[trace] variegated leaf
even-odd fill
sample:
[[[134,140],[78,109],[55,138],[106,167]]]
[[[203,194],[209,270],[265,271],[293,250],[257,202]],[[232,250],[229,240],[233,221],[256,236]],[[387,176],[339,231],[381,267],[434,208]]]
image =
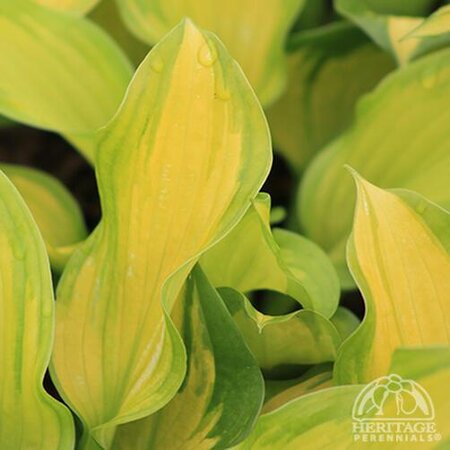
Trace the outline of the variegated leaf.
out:
[[[301,31],[292,36],[289,42],[288,67],[288,82],[286,91],[267,111],[275,146],[297,172],[301,171],[318,151],[349,126],[353,120],[355,104],[360,97],[374,87],[394,66],[392,58],[374,45],[360,30],[349,24],[341,21],[305,32]]]
[[[119,428],[113,449],[120,450],[138,449],[142,450],[179,448],[185,450],[204,450],[229,448],[243,440],[249,433],[260,411],[264,394],[264,385],[260,370],[228,312],[223,302],[200,269],[196,266],[188,280],[183,301],[178,304],[174,314],[176,323],[187,349],[188,359],[188,368],[186,377],[180,390],[171,402],[160,411],[147,418],[131,423]]]
[[[23,197],[35,220],[44,239],[52,267],[60,273],[78,244],[86,238],[87,232],[82,213],[79,206],[68,190],[55,178],[38,170],[23,166],[4,164],[0,164],[1,169],[13,183]]]
[[[95,131],[110,120],[119,106],[131,75],[131,66],[124,55],[110,37],[87,20],[41,6],[29,0],[0,0],[0,113],[9,118],[22,123],[60,133],[74,143],[88,160],[93,161],[96,147]]]
[[[71,415],[65,407],[47,394],[42,385],[43,379],[49,360],[53,341],[54,313],[53,291],[50,271],[44,243],[29,210],[16,189],[4,174],[0,171],[0,252],[2,269],[0,279],[0,362],[1,372],[0,395],[0,449],[5,450],[72,450],[74,443],[74,429]]]
[[[94,233],[69,261],[58,289],[57,335],[53,361],[53,371],[59,390],[83,422],[85,432],[82,444],[85,448],[110,447],[117,426],[147,416],[164,406],[175,394],[185,376],[185,351],[180,337],[169,316],[170,312],[191,269],[201,254],[229,231],[241,218],[266,177],[271,163],[270,141],[267,126],[260,106],[242,73],[215,36],[199,30],[189,21],[178,26],[152,50],[136,73],[120,111],[101,133],[96,165],[103,213],[102,221]]]
[[[365,386],[361,385],[340,386],[322,390],[301,397],[267,414],[262,415],[249,438],[235,449],[242,450],[296,450],[304,448],[335,450],[358,450],[365,448],[372,450],[386,449],[391,450],[405,450],[416,449],[439,450],[448,448],[450,444],[450,423],[447,418],[450,413],[450,391],[446,388],[450,382],[450,349],[448,348],[403,349],[395,353],[389,372],[404,381],[405,388],[416,383],[427,393],[433,404],[435,414],[431,420],[423,421],[413,419],[418,415],[414,413],[411,421],[403,422],[403,428],[395,419],[399,404],[398,396],[394,394],[387,396],[383,405],[385,416],[398,425],[388,428],[388,421],[381,420],[380,432],[357,432],[358,427],[354,425],[352,410]],[[366,430],[377,430],[377,422],[367,422]],[[366,420],[373,418],[377,410],[375,408],[365,415]],[[412,406],[417,408],[417,404],[413,401]],[[415,395],[414,400],[421,397]],[[408,430],[402,433],[401,429]],[[394,432],[385,431],[390,429]]]
[[[307,236],[317,243],[327,252],[338,270],[343,287],[352,287],[353,283],[348,274],[345,259],[345,246],[351,230],[355,194],[353,183],[343,165],[348,164],[373,183],[385,188],[404,188],[416,191],[442,206],[450,207],[450,180],[448,176],[450,165],[450,154],[447,150],[450,143],[449,134],[443,124],[450,119],[450,110],[447,106],[450,98],[450,50],[445,49],[423,58],[392,74],[381,83],[377,89],[359,103],[355,122],[349,131],[333,142],[316,158],[308,169],[300,187],[300,195],[298,200],[299,216]],[[411,107],[412,103],[421,107]]]
[[[284,45],[287,34],[297,14],[303,6],[305,0],[264,0],[257,2],[253,0],[229,0],[218,5],[216,0],[117,0],[126,24],[134,34],[152,46],[180,20],[185,17],[189,17],[199,25],[217,34],[227,47],[233,57],[239,62],[250,81],[263,105],[271,103],[281,92],[286,82]],[[203,57],[208,59],[207,51]]]
[[[379,189],[355,174],[358,194],[353,230],[348,246],[348,260],[351,271],[364,296],[367,309],[362,324],[340,349],[335,368],[335,378],[339,383],[356,382],[366,382],[387,373],[392,354],[399,346],[450,345],[450,298],[450,213],[409,191],[392,192]]]

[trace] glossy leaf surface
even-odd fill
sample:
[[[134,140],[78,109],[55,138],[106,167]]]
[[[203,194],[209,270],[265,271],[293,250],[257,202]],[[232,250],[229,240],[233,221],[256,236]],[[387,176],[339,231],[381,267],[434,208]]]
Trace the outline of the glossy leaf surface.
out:
[[[160,411],[149,417],[121,427],[117,434],[114,449],[127,450],[131,448],[144,450],[181,448],[185,450],[191,450],[228,448],[240,442],[250,431],[259,413],[264,395],[264,386],[260,370],[228,312],[221,298],[198,267],[193,270],[188,280],[183,303],[179,304],[175,313],[175,322],[180,331],[187,350],[188,358],[188,368],[186,377],[180,390],[171,402]]]
[[[419,56],[449,44],[450,40],[446,38],[441,39],[421,40],[418,36],[412,37],[411,32],[423,23],[425,17],[432,12],[437,2],[433,0],[410,0],[406,1],[400,0],[395,1],[387,0],[337,0],[336,7],[341,14],[352,21],[360,27],[380,46],[395,56],[399,64],[402,65]]]
[[[131,75],[131,66],[116,44],[103,32],[87,20],[46,8],[28,0],[0,0],[0,113],[16,121],[62,134],[78,147],[88,160],[93,161],[96,146],[94,132],[110,120],[119,106]]]
[[[318,243],[330,256],[340,274],[341,282],[344,287],[352,286],[345,262],[345,245],[351,229],[355,194],[353,182],[343,165],[348,164],[373,183],[385,188],[406,188],[416,191],[444,207],[450,206],[450,180],[448,176],[450,165],[450,154],[447,150],[450,143],[449,135],[442,124],[450,119],[450,111],[447,106],[450,95],[450,50],[442,50],[419,60],[392,74],[372,93],[361,101],[358,106],[356,120],[351,129],[340,138],[332,142],[313,162],[306,174],[300,188],[299,207],[300,217],[306,236]],[[411,107],[412,103],[421,107]]]
[[[353,230],[348,246],[348,260],[351,271],[365,299],[366,311],[364,320],[359,328],[341,347],[335,367],[336,380],[341,383],[352,382],[366,382],[386,373],[394,350],[402,346],[420,346],[438,344],[450,344],[450,305],[448,293],[450,289],[450,214],[416,194],[408,191],[391,192],[380,189],[355,175],[358,193]]]
[[[0,396],[0,409],[2,413],[0,424],[0,447],[5,450],[63,450],[72,449],[74,444],[74,429],[71,415],[68,410],[45,392],[42,383],[49,360],[53,341],[54,313],[54,305],[51,276],[44,244],[31,214],[18,192],[4,174],[0,173],[0,250],[2,264],[0,298],[0,361],[1,371]]]
[[[149,45],[153,45],[178,22],[185,17],[189,17],[198,25],[215,33],[223,41],[230,53],[240,64],[263,105],[271,103],[281,92],[286,82],[284,45],[287,34],[297,14],[304,4],[304,0],[265,0],[256,2],[252,0],[229,0],[218,5],[216,0],[157,0],[153,1],[139,0],[117,0],[125,21],[132,32]]]
[[[244,295],[231,289],[221,289],[220,292],[224,299],[229,310],[252,352],[266,375],[271,378],[286,377],[298,372],[301,366],[320,363],[334,360],[342,341],[341,337],[332,322],[322,315],[310,310],[303,310],[278,316],[272,316],[261,313],[255,309]]]
[[[60,272],[77,245],[86,238],[87,232],[82,213],[76,201],[67,189],[55,178],[43,172],[24,166],[0,164],[1,169],[13,183],[23,197],[35,220],[43,237],[52,267]]]
[[[135,67],[139,65],[145,57],[149,51],[149,46],[135,37],[128,29],[125,25],[123,20],[119,12],[118,7],[115,1],[101,1],[96,8],[93,9],[88,17],[102,28],[119,44]]]
[[[330,317],[336,311],[339,297],[339,283],[335,272],[327,257],[320,248],[300,235],[281,229],[270,230],[270,197],[266,194],[260,193],[253,202],[250,209],[232,232],[202,257],[202,265],[214,285],[220,287],[231,287],[244,293],[267,289],[286,294],[296,300],[304,307]]]
[[[169,314],[191,269],[201,254],[231,229],[240,219],[265,179],[271,163],[270,141],[267,126],[259,104],[243,75],[217,38],[199,30],[189,21],[178,26],[154,48],[136,73],[120,110],[113,120],[101,133],[96,166],[103,212],[102,223],[69,262],[58,289],[57,336],[53,362],[53,371],[60,391],[82,420],[85,430],[83,446],[95,449],[96,442],[105,448],[110,448],[118,425],[142,418],[160,409],[175,395],[185,375],[185,349]]]
[[[306,371],[304,375],[295,380],[278,381],[279,384],[284,383],[289,385],[286,389],[282,389],[265,402],[262,413],[265,414],[275,410],[295,399],[313,392],[333,386],[332,375],[332,364],[324,364],[316,365]]]
[[[33,0],[33,1],[49,8],[79,15],[85,14],[95,6],[100,0]]]
[[[354,27],[343,22],[333,24],[306,32],[300,32],[293,36],[289,43],[288,68],[288,82],[287,89],[281,97],[268,111],[268,117],[276,147],[296,171],[300,171],[321,148],[349,126],[353,120],[355,104],[359,97],[374,87],[394,66],[391,58],[371,43],[363,33]]]
[[[204,255],[200,261],[214,285],[232,287],[220,291],[235,321],[265,374],[278,377],[297,372],[299,366],[333,360],[342,341],[338,331],[331,319],[337,308],[339,296],[339,285],[335,271],[326,256],[316,245],[299,235],[285,230],[277,229],[272,232],[269,225],[270,209],[270,198],[265,194],[259,194],[245,216],[230,234]],[[251,297],[253,291],[268,290],[287,295],[301,304],[305,310],[279,315],[264,314],[258,311],[246,297],[233,289],[245,292]],[[276,310],[277,299],[273,298],[272,305]]]
[[[417,383],[428,393],[434,404],[436,429],[437,433],[415,433],[416,441],[394,440],[400,433],[394,433],[394,439],[375,442],[356,440],[353,434],[352,407],[365,385],[352,385],[329,388],[299,398],[272,412],[261,417],[250,437],[236,448],[250,450],[297,450],[303,448],[346,450],[358,450],[362,447],[377,450],[382,447],[390,450],[399,449],[405,450],[412,449],[446,449],[450,443],[450,427],[448,419],[450,412],[450,394],[446,387],[450,381],[450,348],[430,348],[425,350],[411,349],[403,349],[396,352],[389,373],[397,374],[405,379],[410,379]],[[398,405],[395,395],[389,395],[384,404],[386,415],[394,414]],[[367,417],[373,416],[375,409]],[[418,441],[420,434],[424,440]]]
[[[450,5],[445,5],[440,8],[430,16],[426,19],[415,29],[411,32],[410,37],[413,38],[428,38],[445,34],[450,32]]]

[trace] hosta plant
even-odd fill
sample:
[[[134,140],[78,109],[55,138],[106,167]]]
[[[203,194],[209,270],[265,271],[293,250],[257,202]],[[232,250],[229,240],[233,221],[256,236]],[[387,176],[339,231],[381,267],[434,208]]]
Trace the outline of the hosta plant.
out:
[[[334,5],[315,0],[210,1],[94,0],[0,0],[0,155],[8,155],[0,165],[0,450],[342,449],[377,448],[450,449],[450,201],[448,108],[450,97],[449,41],[450,15],[445,2],[421,0],[336,0]],[[75,179],[82,184],[88,176],[95,187],[89,193],[101,211],[98,222],[86,226],[83,207],[64,184],[64,170],[51,175],[41,169],[50,158],[44,145],[34,166],[15,164],[27,150],[5,138],[25,134],[28,126],[39,130],[34,136],[51,136],[66,150],[57,154],[63,166],[69,152],[88,173]]]

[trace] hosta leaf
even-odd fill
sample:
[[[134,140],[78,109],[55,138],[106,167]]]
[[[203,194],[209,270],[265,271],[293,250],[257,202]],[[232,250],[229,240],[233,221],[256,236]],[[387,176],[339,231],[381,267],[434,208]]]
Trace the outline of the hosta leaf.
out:
[[[353,230],[348,247],[348,260],[351,271],[364,296],[366,304],[366,314],[362,325],[341,347],[335,369],[336,378],[340,382],[364,382],[385,374],[388,368],[392,353],[397,347],[439,344],[450,344],[450,305],[448,301],[450,289],[450,213],[411,192],[397,193],[381,190],[356,175],[358,194]]]
[[[430,13],[439,1],[427,0],[363,0],[362,3],[368,5],[371,9],[373,11],[380,14],[389,14],[399,16],[424,16]]]
[[[86,13],[94,7],[100,0],[33,0],[33,1],[47,7],[54,9],[81,15]]]
[[[148,44],[153,45],[179,21],[184,17],[189,17],[199,25],[217,34],[227,47],[231,54],[240,64],[263,105],[270,104],[281,92],[285,83],[285,66],[284,43],[287,34],[297,14],[303,5],[304,0],[265,0],[258,2],[251,0],[229,0],[218,5],[216,0],[157,0],[153,1],[131,0],[118,0],[118,4],[129,28],[134,34]]]
[[[436,0],[399,0],[395,1],[389,0],[336,0],[336,7],[339,12],[362,28],[377,44],[394,55],[400,65],[418,56],[450,43],[450,39],[440,40],[442,39],[423,41],[408,35],[423,22],[423,17],[430,14],[436,4]]]
[[[445,34],[450,32],[450,5],[447,5],[440,8],[434,13],[426,19],[415,29],[412,32],[409,36],[417,38],[428,38]]]
[[[287,403],[304,395],[326,388],[333,386],[332,377],[332,369],[331,364],[327,364],[315,365],[310,369],[301,377],[293,382],[292,380],[283,381],[290,384],[287,389],[283,389],[265,402],[263,409],[264,414],[275,410]],[[282,381],[278,383],[284,383]]]
[[[338,302],[340,290],[339,281],[336,273],[329,259],[317,245],[304,237],[292,232],[283,229],[275,228],[273,231],[273,236],[277,245],[279,246],[281,259],[297,282],[303,286],[310,301],[307,301],[305,296],[300,297],[299,300],[303,307],[319,312],[327,317],[331,317],[335,313]],[[284,293],[289,294],[288,290]]]
[[[268,117],[275,145],[297,171],[303,168],[313,155],[322,147],[346,128],[352,122],[355,102],[364,93],[370,90],[393,66],[391,58],[375,46],[358,30],[346,23],[340,22],[311,31],[299,33],[291,39],[289,48],[288,83],[287,90],[282,96],[268,111]]]
[[[149,46],[136,38],[128,29],[125,25],[119,12],[118,7],[115,1],[101,1],[97,7],[90,13],[89,18],[105,30],[121,47],[134,65],[134,66],[138,66],[147,54],[149,50]]]
[[[371,94],[360,103],[355,124],[343,137],[336,140],[319,155],[307,172],[301,187],[299,202],[300,220],[307,236],[317,242],[327,251],[341,275],[341,283],[345,286],[350,286],[345,263],[345,245],[351,228],[354,203],[354,188],[351,178],[343,167],[346,162],[358,171],[361,175],[382,187],[405,188],[416,191],[445,207],[450,205],[450,180],[448,176],[450,164],[450,154],[447,150],[450,143],[450,138],[443,124],[450,119],[450,111],[447,106],[450,98],[450,50],[442,50],[423,58],[392,74]],[[412,109],[411,104],[421,106]]]
[[[332,317],[331,320],[337,330],[343,341],[355,331],[359,327],[360,322],[357,316],[347,308],[340,306]]]
[[[258,290],[270,290],[285,294],[298,301],[306,309],[289,314],[274,316],[258,312],[245,296],[233,290],[224,290],[222,294],[233,317],[262,369],[270,376],[283,376],[297,370],[300,365],[313,364],[334,359],[341,340],[337,329],[329,319],[336,311],[339,298],[339,285],[335,271],[326,256],[315,244],[294,233],[279,229],[270,230],[270,197],[266,194],[259,194],[244,217],[228,236],[207,252],[201,259],[204,269],[215,286],[226,286],[247,293]]]
[[[272,208],[270,212],[270,223],[271,225],[275,225],[280,223],[284,221],[287,217],[287,211],[285,207],[283,206],[277,206],[273,208]]]
[[[316,375],[320,373],[328,372],[332,372],[333,363],[329,362],[325,363],[312,366],[305,371],[299,376],[295,378],[283,379],[265,379],[265,403],[266,403],[276,396],[299,383],[301,383],[310,377],[314,377]]]
[[[154,48],[137,71],[120,110],[113,120],[101,133],[96,163],[103,217],[96,231],[70,260],[59,286],[57,308],[57,336],[53,361],[55,378],[62,394],[83,421],[85,427],[84,446],[95,448],[92,437],[103,447],[110,448],[116,426],[147,416],[164,406],[174,395],[183,379],[185,371],[184,349],[180,337],[168,315],[190,270],[202,252],[224,236],[239,221],[267,175],[271,162],[270,139],[262,111],[249,85],[220,42],[211,34],[199,31],[191,22],[179,26]]]
[[[236,448],[240,450],[296,450],[304,448],[343,450],[355,450],[363,448],[377,449],[446,449],[450,444],[450,423],[448,419],[450,412],[450,392],[447,388],[450,378],[450,348],[430,348],[397,351],[394,356],[390,372],[420,384],[430,396],[434,405],[435,413],[434,421],[438,434],[428,433],[413,433],[416,437],[416,441],[407,441],[403,434],[394,432],[394,439],[375,442],[355,440],[353,433],[352,414],[353,405],[364,386],[360,385],[334,387],[301,397],[268,414],[262,415],[249,438]],[[387,412],[397,409],[396,396],[388,396],[385,406]],[[424,436],[425,440],[418,441],[420,436]],[[427,439],[428,434],[432,434],[432,439]]]
[[[0,449],[5,450],[67,450],[73,448],[73,425],[70,413],[60,404],[45,392],[42,383],[52,347],[54,319],[52,282],[44,244],[31,214],[15,188],[2,172],[0,174],[0,241],[2,269],[1,274],[0,315],[0,357],[1,373],[0,396]]]
[[[335,272],[328,258],[317,245],[297,234],[277,228],[272,232],[269,225],[270,211],[270,197],[266,194],[259,194],[244,217],[228,236],[205,254],[202,258],[202,265],[214,285],[220,287],[226,286],[244,292],[267,289],[287,294],[301,303],[303,307],[318,312],[330,318],[336,310],[339,298],[339,283]]]
[[[186,287],[187,294],[184,299],[184,304],[179,303],[175,321],[180,330],[187,349],[188,365],[187,375],[179,392],[167,406],[157,413],[147,418],[126,425],[119,429],[114,447],[118,450],[139,449],[168,449],[179,448],[184,450],[217,449],[228,448],[240,442],[250,431],[259,413],[264,395],[264,386],[261,373],[253,357],[244,343],[221,298],[198,267],[193,270]]]
[[[295,24],[293,29],[296,31],[302,31],[317,27],[321,25],[330,20],[333,11],[331,6],[327,0],[305,0],[305,3]]]
[[[271,316],[263,314],[256,310],[244,295],[230,288],[224,288],[219,291],[248,345],[266,376],[273,378],[290,376],[297,371],[304,365],[316,364],[334,360],[342,340],[336,328],[331,321],[319,313],[309,310],[302,310],[279,316]]]
[[[50,259],[53,268],[59,271],[63,268],[75,245],[86,238],[87,232],[81,211],[76,201],[68,191],[58,180],[43,172],[28,167],[5,164],[0,164],[1,169],[13,183],[23,197],[35,220],[44,239]]]
[[[0,113],[19,122],[61,133],[74,142],[89,160],[93,160],[95,147],[93,132],[105,124],[114,114],[122,98],[131,75],[131,67],[123,54],[108,36],[87,20],[48,9],[28,0],[0,0]]]

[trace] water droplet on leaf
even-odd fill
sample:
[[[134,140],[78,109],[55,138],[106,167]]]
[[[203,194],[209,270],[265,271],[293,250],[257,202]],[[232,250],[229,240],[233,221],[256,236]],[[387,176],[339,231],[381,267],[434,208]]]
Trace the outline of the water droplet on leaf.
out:
[[[150,65],[153,70],[158,73],[162,72],[162,71],[164,67],[164,62],[160,54],[158,53],[154,53],[156,54],[153,54],[151,59],[150,60]]]
[[[206,67],[209,67],[213,65],[217,59],[217,52],[215,48],[211,45],[207,43],[205,43],[200,49],[198,53],[198,59],[199,63]]]

